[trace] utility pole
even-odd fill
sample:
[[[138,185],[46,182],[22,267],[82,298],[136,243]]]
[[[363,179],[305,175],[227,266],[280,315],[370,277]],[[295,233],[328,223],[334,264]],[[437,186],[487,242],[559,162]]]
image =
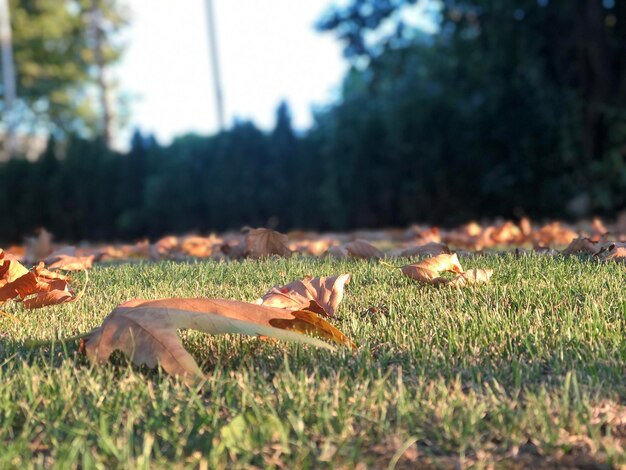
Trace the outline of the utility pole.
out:
[[[97,69],[96,72],[96,78],[100,94],[103,138],[106,146],[111,147],[113,128],[112,130],[113,116],[109,100],[109,87],[106,78],[106,66],[103,53],[103,47],[104,43],[102,25],[103,21],[101,4],[100,0],[92,0],[91,7],[91,12],[92,30],[94,45],[93,49]]]
[[[0,38],[1,56],[3,75],[3,94],[4,120],[6,124],[6,152],[9,158],[14,155],[17,149],[17,145],[15,133],[16,122],[15,121],[14,109],[16,98],[16,90],[15,73],[12,46],[12,38],[8,0],[0,0]]]
[[[218,53],[216,28],[215,27],[215,16],[212,0],[206,0],[207,21],[210,55],[213,79],[217,118],[220,131],[224,130],[225,124],[223,98]]]

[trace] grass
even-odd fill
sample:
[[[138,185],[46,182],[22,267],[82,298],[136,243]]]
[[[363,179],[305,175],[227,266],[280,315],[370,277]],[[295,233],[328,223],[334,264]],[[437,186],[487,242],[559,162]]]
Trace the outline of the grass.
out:
[[[465,268],[494,268],[491,283],[462,290],[422,286],[377,262],[298,258],[266,261],[126,264],[97,267],[92,271],[86,293],[79,302],[32,311],[8,304],[2,308],[17,319],[0,316],[0,468],[37,466],[99,468],[198,467],[355,468],[488,466],[595,465],[599,468],[626,465],[626,266],[598,263],[587,258],[501,256],[460,258]],[[358,350],[322,351],[299,345],[266,342],[244,337],[212,337],[185,331],[184,342],[208,374],[202,389],[191,389],[160,372],[133,367],[120,355],[109,366],[91,367],[71,343],[27,349],[28,340],[69,337],[93,329],[121,301],[135,297],[205,296],[252,301],[271,287],[308,275],[353,274],[334,324],[359,343]]]

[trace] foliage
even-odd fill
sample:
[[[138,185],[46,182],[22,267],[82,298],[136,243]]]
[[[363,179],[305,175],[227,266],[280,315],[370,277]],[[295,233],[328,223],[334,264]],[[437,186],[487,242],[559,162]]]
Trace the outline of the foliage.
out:
[[[493,466],[535,468],[553,458],[551,467],[614,466],[626,465],[624,451],[626,326],[624,314],[623,264],[590,262],[586,257],[505,256],[479,257],[461,256],[464,269],[491,268],[495,273],[489,283],[470,289],[439,289],[423,285],[373,261],[296,258],[260,261],[176,263],[170,262],[96,266],[90,273],[90,285],[81,301],[29,312],[17,306],[2,307],[23,323],[0,316],[0,366],[1,467],[27,466],[140,467],[205,466],[213,468],[358,466],[386,468],[397,453],[405,467]],[[97,326],[114,307],[130,297],[151,299],[163,296],[194,297],[212,296],[247,301],[256,299],[264,286],[283,285],[298,278],[346,272],[353,274],[334,323],[359,344],[358,350],[340,349],[336,354],[293,344],[267,342],[235,336],[208,336],[187,330],[181,339],[209,378],[203,390],[192,389],[162,374],[130,366],[120,355],[112,365],[94,368],[77,355],[75,343],[55,343],[32,352],[27,341],[73,336]]]
[[[28,131],[32,130],[54,132],[79,132],[86,135],[93,135],[93,130],[98,128],[96,121],[99,112],[93,96],[96,84],[95,69],[98,65],[95,56],[93,17],[94,0],[10,0],[13,45],[16,70],[18,104],[16,108],[21,125]],[[128,22],[128,12],[118,0],[98,0],[98,4],[102,15],[101,29],[106,39],[101,45],[103,65],[107,66],[119,60],[124,47],[115,36]]]

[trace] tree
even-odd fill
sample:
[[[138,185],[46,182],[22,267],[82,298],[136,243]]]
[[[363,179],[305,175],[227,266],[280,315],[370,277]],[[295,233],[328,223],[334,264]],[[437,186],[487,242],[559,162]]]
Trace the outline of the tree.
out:
[[[432,181],[439,181],[436,189],[427,198],[438,203],[448,200],[436,211],[437,217],[469,208],[474,201],[480,201],[481,215],[518,215],[526,211],[537,214],[560,213],[567,206],[578,217],[592,211],[601,212],[626,205],[626,182],[622,176],[626,170],[626,87],[626,3],[595,0],[568,2],[527,0],[505,1],[481,0],[441,0],[437,9],[438,30],[429,38],[408,32],[404,12],[416,3],[409,0],[351,0],[346,6],[332,8],[319,23],[320,30],[333,31],[345,43],[345,53],[357,66],[346,81],[343,100],[331,112],[353,127],[368,109],[383,121],[381,139],[387,140],[386,153],[400,152],[398,167],[406,169],[430,167],[433,173],[428,179],[415,175],[417,188],[429,187]],[[360,163],[370,165],[375,152],[363,150]],[[363,114],[351,117],[344,110],[348,107]],[[333,130],[333,136],[342,136],[342,130]]]
[[[85,136],[106,133],[100,117],[105,110],[90,98],[90,88],[104,85],[99,78],[104,69],[119,60],[124,47],[114,37],[127,23],[127,13],[117,0],[100,0],[95,4],[90,0],[10,0],[14,54],[17,72],[17,96],[16,111],[19,115],[20,132],[47,131],[59,134],[75,132]],[[100,20],[94,29],[94,5],[97,5]]]

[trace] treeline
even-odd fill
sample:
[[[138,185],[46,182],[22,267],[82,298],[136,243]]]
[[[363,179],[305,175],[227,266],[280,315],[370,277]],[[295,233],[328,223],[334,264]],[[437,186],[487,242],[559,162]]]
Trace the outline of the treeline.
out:
[[[108,151],[101,142],[72,138],[54,144],[34,164],[18,159],[0,165],[0,242],[17,241],[38,227],[45,227],[62,240],[154,238],[167,233],[236,229],[244,225],[325,230],[407,225],[414,222],[454,224],[471,219],[520,216],[574,218],[595,214],[612,218],[626,203],[626,3],[594,0],[567,2],[524,0],[497,2],[486,0],[441,1],[437,33],[426,35],[398,27],[393,35],[369,46],[365,41],[369,29],[392,17],[393,10],[411,2],[378,2],[350,0],[346,11],[335,11],[321,27],[350,33],[345,50],[355,63],[344,82],[340,101],[317,114],[314,126],[301,136],[293,131],[286,105],[279,107],[275,129],[267,133],[244,121],[213,137],[184,136],[165,147],[137,132],[127,155]]]

